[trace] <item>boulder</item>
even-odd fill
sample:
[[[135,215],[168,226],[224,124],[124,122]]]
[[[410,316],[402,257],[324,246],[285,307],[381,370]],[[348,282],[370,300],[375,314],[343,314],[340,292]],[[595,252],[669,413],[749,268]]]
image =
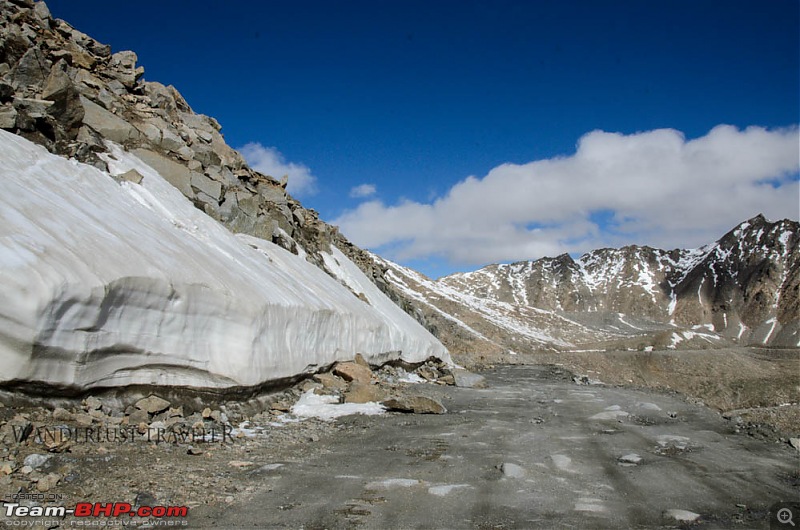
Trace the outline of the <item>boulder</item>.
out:
[[[357,403],[380,402],[386,398],[386,393],[379,385],[367,384],[357,382],[353,382],[344,394],[344,403]]]
[[[16,124],[17,114],[17,110],[11,106],[4,106],[0,108],[0,129],[11,129],[15,128]]]
[[[313,375],[313,380],[321,383],[324,389],[335,390],[343,390],[347,388],[347,383],[341,378],[337,376],[330,373],[321,373]]]
[[[499,467],[504,476],[508,478],[524,478],[526,474],[526,470],[517,464],[507,462],[500,465]]]
[[[34,13],[42,22],[46,22],[52,19],[51,13],[44,1],[40,1],[35,3],[33,9]]]
[[[200,144],[194,146],[195,155],[194,159],[201,163],[204,167],[217,166],[222,166],[222,160],[220,155],[216,152],[211,144]]]
[[[437,400],[426,396],[418,395],[409,395],[396,397],[385,400],[382,403],[387,409],[402,412],[410,412],[420,414],[443,414],[447,412],[445,407]]]
[[[484,377],[480,375],[470,372],[464,369],[453,369],[452,373],[454,380],[456,386],[466,388],[485,388],[486,386]]]
[[[98,410],[102,408],[102,402],[98,398],[94,396],[89,396],[84,402],[85,410],[89,411]]]
[[[66,63],[62,61],[54,65],[43,89],[42,98],[54,102],[48,111],[59,124],[61,129],[65,131],[67,138],[74,140],[83,121],[85,114],[85,107],[81,104],[80,93],[65,71]]]
[[[160,146],[167,151],[176,152],[186,145],[183,139],[169,126],[163,126],[161,129],[161,135]],[[162,123],[166,124],[162,119]]]
[[[193,173],[185,166],[151,150],[140,148],[132,151],[136,156],[154,169],[169,182],[179,190],[187,197],[193,197],[194,195],[191,185]]]
[[[135,52],[131,51],[121,51],[112,55],[106,72],[128,89],[132,89],[136,81],[140,75],[136,66],[138,58]],[[144,73],[142,69],[141,74]]]
[[[156,414],[165,411],[171,406],[170,402],[155,395],[151,395],[146,398],[140,400],[135,403],[135,407],[140,410],[144,410],[150,414]]]
[[[161,143],[162,133],[162,129],[158,127],[155,123],[150,121],[136,124],[136,128],[141,132],[150,143],[154,145],[158,145]]]
[[[175,152],[182,161],[188,162],[190,161],[197,162],[193,160],[194,156],[194,153],[192,149],[186,145],[184,145]]]
[[[288,203],[288,197],[285,190],[282,187],[274,185],[270,183],[263,182],[258,184],[258,193],[267,201],[277,205],[283,205]]]
[[[121,181],[126,181],[131,182],[135,184],[140,184],[144,177],[136,169],[132,169],[116,177]]]
[[[129,123],[90,100],[83,96],[80,96],[80,101],[84,109],[83,123],[87,125],[93,129],[106,139],[120,144],[124,144],[132,140],[136,140],[141,137],[141,133]]]
[[[41,86],[49,74],[52,66],[50,62],[44,55],[42,51],[37,48],[32,47],[27,50],[15,67],[12,79],[12,84],[17,91],[23,91],[30,86]]]
[[[28,466],[35,470],[39,469],[47,463],[52,457],[52,455],[34,453],[25,457],[23,461],[23,466]]]
[[[340,363],[337,363],[333,370],[333,373],[348,382],[356,381],[357,383],[368,384],[371,380],[373,376],[372,371],[368,368],[353,362],[344,362]]]
[[[6,103],[12,101],[14,97],[14,90],[13,86],[3,81],[0,81],[0,103]]]
[[[145,93],[150,99],[150,105],[153,107],[163,109],[168,113],[173,114],[177,112],[177,105],[173,95],[174,89],[170,90],[162,84],[157,82],[148,82],[144,84]]]

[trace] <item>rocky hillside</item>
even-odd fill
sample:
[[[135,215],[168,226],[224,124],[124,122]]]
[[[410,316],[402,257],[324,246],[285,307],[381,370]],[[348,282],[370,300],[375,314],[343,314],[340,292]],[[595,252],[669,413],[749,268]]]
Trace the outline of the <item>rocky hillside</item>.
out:
[[[14,383],[44,382],[74,389],[149,383],[226,388],[257,385],[361,354],[376,362],[394,357],[417,362],[432,356],[447,359],[447,352],[437,340],[393,304],[379,289],[398,298],[370,258],[286,192],[286,177],[258,174],[224,141],[218,121],[194,112],[175,88],[147,80],[134,52],[112,50],[61,20],[53,19],[45,3],[28,0],[0,0],[0,123],[2,204],[0,311],[0,358],[14,369],[3,372],[1,380]]]
[[[376,257],[388,270],[391,281],[428,313],[443,341],[454,351],[521,352],[542,349],[611,348],[693,348],[718,347],[733,343],[778,347],[800,347],[800,303],[797,295],[800,287],[800,229],[795,221],[770,222],[760,215],[739,225],[713,244],[693,250],[665,250],[633,246],[592,251],[575,260],[567,254],[553,258],[489,266],[473,272],[455,274],[435,281]]]

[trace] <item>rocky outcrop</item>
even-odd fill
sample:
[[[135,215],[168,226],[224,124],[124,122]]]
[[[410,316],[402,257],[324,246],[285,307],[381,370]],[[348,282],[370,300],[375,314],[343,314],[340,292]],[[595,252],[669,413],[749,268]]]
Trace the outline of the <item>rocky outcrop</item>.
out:
[[[286,181],[256,172],[248,167],[241,155],[225,143],[219,123],[213,118],[195,113],[176,88],[144,79],[144,68],[137,64],[137,55],[131,51],[112,52],[109,46],[100,43],[61,20],[53,19],[43,2],[15,2],[0,0],[2,37],[0,41],[0,128],[13,132],[42,145],[52,152],[88,163],[105,170],[106,164],[98,154],[106,151],[104,139],[123,145],[160,172],[200,209],[232,230],[276,242],[296,253],[298,243],[316,265],[322,264],[317,251],[328,250],[337,230],[321,221],[316,211],[304,208],[285,191]]]

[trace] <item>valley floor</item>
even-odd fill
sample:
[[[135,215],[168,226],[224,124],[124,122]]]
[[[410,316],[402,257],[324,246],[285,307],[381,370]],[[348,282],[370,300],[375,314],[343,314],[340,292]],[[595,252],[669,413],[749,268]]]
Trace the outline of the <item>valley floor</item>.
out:
[[[234,425],[248,418],[250,428],[222,441],[135,443],[80,441],[49,451],[32,435],[24,445],[6,439],[0,446],[0,490],[6,503],[21,498],[22,505],[73,506],[78,502],[125,502],[137,505],[189,506],[188,528],[679,528],[767,528],[776,502],[800,500],[800,454],[787,440],[798,435],[800,364],[797,351],[735,350],[731,351],[663,352],[584,352],[514,356],[510,363],[481,366],[487,388],[466,388],[426,383],[402,383],[403,388],[439,400],[449,411],[442,415],[390,413],[378,416],[343,416],[334,421],[311,419],[296,421],[285,414],[310,381],[264,400],[260,412],[249,402],[226,408]],[[24,417],[36,428],[63,423],[59,415],[40,407],[0,407],[2,432]],[[50,527],[69,528],[93,522],[68,516]],[[24,521],[0,515],[0,525]],[[78,409],[66,423],[87,417]],[[109,523],[146,522],[139,519],[116,519]]]
[[[193,510],[190,521],[199,527],[240,528],[674,528],[692,523],[702,528],[767,528],[771,507],[776,502],[798,500],[798,452],[787,444],[769,443],[735,432],[735,425],[714,412],[675,394],[601,385],[577,385],[570,373],[554,366],[500,366],[485,373],[489,386],[485,389],[430,387],[450,410],[442,416],[394,415],[379,417],[352,416],[339,420],[344,429],[323,441],[315,454],[308,456],[256,455],[261,471],[250,476],[257,488],[252,498],[235,502],[223,511],[210,506]]]

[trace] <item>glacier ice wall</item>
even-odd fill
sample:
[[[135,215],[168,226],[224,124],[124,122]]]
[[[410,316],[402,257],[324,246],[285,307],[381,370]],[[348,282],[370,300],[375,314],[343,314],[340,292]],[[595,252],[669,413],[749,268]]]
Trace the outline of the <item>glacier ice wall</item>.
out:
[[[392,303],[336,248],[324,259],[339,282],[313,265],[271,243],[248,236],[235,235],[198,210],[155,171],[134,156],[113,145],[107,158],[111,174],[120,175],[133,167],[144,177],[141,183],[118,182],[93,167],[52,155],[21,137],[0,130],[0,382],[27,381],[84,388],[137,384],[178,385],[209,388],[249,386],[293,375],[360,353],[376,362],[394,356],[413,363],[434,356],[449,361],[447,351],[432,335]]]

